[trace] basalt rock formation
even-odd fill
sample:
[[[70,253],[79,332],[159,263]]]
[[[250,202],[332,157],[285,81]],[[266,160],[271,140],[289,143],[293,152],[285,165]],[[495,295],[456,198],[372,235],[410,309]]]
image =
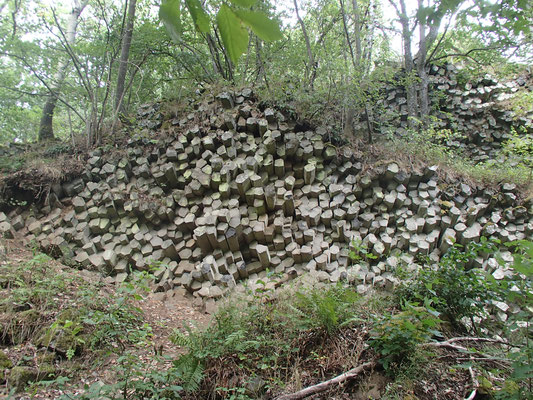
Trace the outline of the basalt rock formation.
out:
[[[524,74],[516,79],[503,82],[488,74],[476,80],[465,82],[459,82],[460,70],[452,64],[446,64],[442,66],[433,65],[429,72],[432,112],[432,116],[438,118],[435,129],[447,133],[435,138],[450,148],[462,151],[471,157],[474,162],[502,159],[501,145],[512,138],[513,134],[522,135],[533,132],[533,109],[524,110],[523,115],[518,115],[509,108],[509,100],[520,91],[533,91],[533,80],[531,75]],[[406,129],[408,125],[408,118],[406,92],[403,86],[390,85],[384,88],[383,98],[378,102],[378,107],[386,111],[378,117],[385,132],[388,122],[393,125],[395,132],[403,132],[399,125]]]
[[[435,262],[455,242],[466,244],[483,236],[504,241],[531,238],[533,231],[533,205],[531,201],[521,204],[514,184],[504,184],[499,190],[473,187],[463,183],[445,184],[438,179],[434,165],[416,171],[406,170],[394,161],[366,169],[350,148],[337,148],[325,142],[320,130],[296,131],[293,123],[271,108],[260,110],[251,89],[205,97],[193,111],[180,115],[169,115],[152,106],[143,107],[138,114],[145,133],[132,139],[128,147],[110,155],[98,149],[91,153],[85,170],[78,178],[54,187],[45,205],[0,215],[0,230],[5,237],[19,231],[45,251],[78,267],[98,271],[117,283],[126,280],[131,272],[155,266],[156,291],[166,291],[180,286],[201,299],[216,299],[244,281],[253,286],[262,282],[270,288],[304,273],[324,282],[350,281],[363,293],[371,286],[393,286],[397,281],[392,271],[401,263],[414,266],[418,256],[427,256]],[[480,257],[474,263],[493,271],[498,278],[505,274],[494,259]],[[150,131],[164,132],[158,141],[150,140]],[[351,248],[358,256],[356,262],[348,256]],[[274,273],[276,280],[268,279]]]

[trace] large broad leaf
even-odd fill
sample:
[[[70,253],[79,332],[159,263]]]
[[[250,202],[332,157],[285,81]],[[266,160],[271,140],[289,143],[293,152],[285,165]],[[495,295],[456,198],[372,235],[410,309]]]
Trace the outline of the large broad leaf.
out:
[[[217,14],[216,19],[221,35],[223,43],[232,62],[236,64],[241,54],[242,54],[246,51],[248,43],[248,32],[244,26],[243,28],[241,21],[229,7],[225,4],[223,4]]]
[[[205,33],[209,31],[210,26],[210,22],[209,17],[203,8],[199,0],[186,0],[186,4],[188,9],[195,24],[195,25],[200,32]]]
[[[258,0],[230,0],[231,2],[232,3],[238,6],[244,7],[248,8],[254,5],[257,1]]]
[[[162,0],[159,10],[159,18],[163,23],[170,37],[175,41],[179,41],[181,34],[180,4],[180,0]]]
[[[268,16],[262,12],[243,10],[238,10],[234,13],[248,26],[249,26],[258,37],[267,42],[278,40],[282,38],[282,34],[278,23],[268,18]]]

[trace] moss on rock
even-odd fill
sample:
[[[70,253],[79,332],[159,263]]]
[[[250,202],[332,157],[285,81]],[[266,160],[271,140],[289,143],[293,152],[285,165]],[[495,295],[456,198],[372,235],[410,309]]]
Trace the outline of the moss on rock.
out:
[[[5,371],[10,369],[14,366],[13,365],[11,361],[4,352],[0,350],[0,383],[5,381]]]
[[[13,367],[13,365],[11,361],[3,351],[0,351],[0,369],[9,369]]]
[[[38,375],[37,370],[31,367],[25,366],[17,366],[12,368],[9,376],[9,386],[15,389],[17,393],[22,392],[29,382],[36,381]]]
[[[42,364],[37,368],[26,366],[16,366],[12,368],[9,374],[9,387],[14,388],[17,393],[22,392],[27,385],[31,382],[36,382],[40,380],[49,379],[56,375],[56,371],[55,367],[51,364]]]

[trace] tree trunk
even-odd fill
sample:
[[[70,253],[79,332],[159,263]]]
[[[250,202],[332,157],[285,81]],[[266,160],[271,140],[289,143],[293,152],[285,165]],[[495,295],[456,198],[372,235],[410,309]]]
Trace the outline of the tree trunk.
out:
[[[54,112],[62,85],[65,79],[70,58],[68,56],[59,62],[57,71],[54,75],[52,84],[50,85],[50,93],[44,106],[39,128],[38,139],[40,141],[54,138],[53,125],[53,118]],[[74,4],[68,19],[66,33],[66,46],[72,46],[75,42],[76,31],[78,24],[78,19],[89,0],[78,1],[80,0],[74,0]]]
[[[115,96],[115,101],[114,110],[116,115],[123,111],[123,102],[125,87],[125,79],[128,67],[129,54],[132,38],[135,18],[136,4],[137,0],[129,0],[126,28],[123,36],[117,81]]]
[[[311,71],[315,71],[315,77],[316,75],[316,67],[314,57],[311,46],[310,40],[304,23],[300,16],[298,7],[297,0],[293,0],[293,1],[295,7],[295,11],[299,25],[300,25],[306,46],[308,58],[308,65],[306,69],[306,77],[308,80],[310,79]],[[312,79],[310,83],[312,89],[314,79]]]
[[[349,49],[353,66],[357,75],[358,72],[359,62],[355,55],[354,56],[353,48],[351,43],[351,39],[349,34],[347,21],[343,0],[339,0],[340,9],[342,17],[343,25],[344,32],[347,45]]]
[[[261,52],[262,54],[262,43],[260,39],[256,36],[255,40],[256,42],[256,68],[257,74],[255,80],[256,84],[257,83],[261,81],[261,79],[265,78],[265,83],[266,81],[266,77],[264,63],[262,59]]]
[[[361,63],[362,48],[361,41],[361,30],[360,13],[359,9],[358,0],[352,0],[353,11],[354,15],[354,26],[355,48],[355,52],[356,62],[359,67]]]
[[[418,73],[420,80],[419,100],[420,102],[420,115],[423,120],[429,114],[430,103],[429,100],[429,78],[426,69],[425,64],[419,67]]]
[[[51,93],[48,97],[46,102],[43,108],[38,136],[38,140],[42,141],[54,138],[53,127],[53,115],[57,100],[58,96],[54,93]]]
[[[420,79],[419,102],[420,100],[420,115],[422,119],[429,114],[429,100],[428,85],[429,87],[428,76],[426,70],[427,47],[426,36],[426,24],[424,20],[419,19],[418,23],[419,27],[419,37],[420,35],[419,49],[417,61],[417,65],[418,75]],[[418,9],[420,10],[424,7],[423,0],[418,0]]]
[[[210,53],[214,73],[221,76],[224,80],[226,78],[223,67],[222,67],[219,54],[216,43],[210,33],[206,33],[206,39]]]
[[[409,27],[409,21],[405,4],[405,0],[399,0],[401,11],[399,16],[402,27],[402,33],[404,57],[406,76],[406,82],[405,84],[407,97],[408,117],[417,117],[417,100],[416,87],[413,74],[414,72],[414,64],[412,56],[411,43],[411,33]]]

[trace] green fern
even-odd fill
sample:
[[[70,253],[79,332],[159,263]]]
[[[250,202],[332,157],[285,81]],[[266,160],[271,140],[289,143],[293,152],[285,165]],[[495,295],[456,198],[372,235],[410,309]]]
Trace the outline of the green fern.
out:
[[[193,344],[192,343],[190,332],[190,328],[186,328],[189,332],[186,334],[176,329],[173,333],[170,338],[171,342],[178,346],[183,347],[189,347]]]
[[[297,292],[295,305],[289,305],[289,307],[294,313],[297,319],[297,325],[304,329],[317,328],[325,330],[330,335],[339,328],[347,319],[351,318],[353,313],[352,306],[360,297],[351,289],[340,286],[336,286],[326,290],[322,290],[314,289],[308,292]]]
[[[198,390],[204,377],[204,367],[202,361],[189,353],[179,357],[178,359],[174,361],[174,367],[180,380],[181,385],[186,392],[193,392]]]

